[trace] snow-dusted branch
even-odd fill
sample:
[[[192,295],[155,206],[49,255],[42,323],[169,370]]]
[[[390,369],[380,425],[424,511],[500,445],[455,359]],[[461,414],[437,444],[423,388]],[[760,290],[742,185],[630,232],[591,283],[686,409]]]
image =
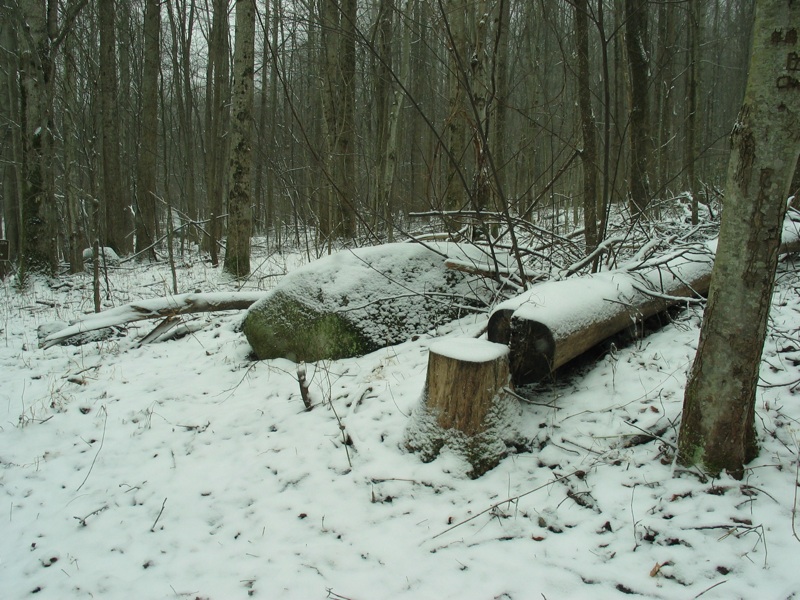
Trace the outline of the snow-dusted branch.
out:
[[[215,293],[190,293],[165,297],[141,300],[98,313],[84,315],[75,320],[67,327],[49,335],[39,344],[43,348],[48,348],[78,334],[146,319],[162,318],[194,313],[236,310],[244,310],[263,297],[264,292],[219,292]]]

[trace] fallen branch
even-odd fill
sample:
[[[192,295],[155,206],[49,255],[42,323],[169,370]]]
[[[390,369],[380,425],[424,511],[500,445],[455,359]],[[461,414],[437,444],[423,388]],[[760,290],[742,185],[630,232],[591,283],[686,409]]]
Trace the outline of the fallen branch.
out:
[[[237,310],[244,310],[263,297],[264,292],[251,292],[191,293],[159,298],[141,300],[102,312],[82,316],[72,322],[69,326],[46,337],[39,345],[43,348],[48,348],[81,333],[117,326],[136,321],[148,319],[166,318],[195,313]]]
[[[156,526],[162,515],[163,514],[167,498],[165,497],[160,510],[150,530],[151,532],[155,532],[155,530]]]

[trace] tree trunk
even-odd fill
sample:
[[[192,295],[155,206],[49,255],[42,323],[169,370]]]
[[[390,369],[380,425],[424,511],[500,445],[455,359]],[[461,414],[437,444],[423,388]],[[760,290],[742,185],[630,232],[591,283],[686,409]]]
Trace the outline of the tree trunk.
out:
[[[69,32],[64,39],[64,59],[63,102],[66,110],[63,116],[64,192],[64,201],[66,216],[68,258],[70,273],[82,272],[84,268],[82,253],[87,244],[80,216],[81,210],[79,198],[80,190],[76,171],[78,155],[76,139],[78,134],[79,124],[77,117],[79,110],[76,70],[77,72],[76,58],[73,48],[73,35]],[[73,12],[77,0],[70,0],[68,11]]]
[[[228,231],[224,270],[237,278],[246,277],[250,272],[250,247],[252,231],[251,181],[252,163],[253,100],[255,20],[255,0],[236,0],[236,20],[234,62],[233,113],[231,137],[231,151],[229,171],[228,220]]]
[[[689,49],[687,75],[687,105],[686,132],[686,146],[685,153],[687,169],[688,187],[691,194],[691,217],[693,226],[698,224],[698,200],[699,188],[696,173],[696,166],[699,156],[697,140],[698,120],[698,104],[699,66],[700,56],[699,49],[700,15],[698,8],[698,0],[689,0],[688,25]]]
[[[54,15],[46,11],[45,3],[34,0],[28,0],[20,3],[25,24],[26,35],[17,38],[21,46],[20,69],[20,96],[22,131],[22,160],[23,186],[20,228],[21,239],[22,273],[27,269],[47,273],[53,273],[56,265],[56,236],[53,180],[51,168],[54,162],[52,132],[53,67],[48,22]]]
[[[574,5],[576,36],[578,60],[578,96],[583,144],[581,155],[583,166],[583,209],[584,233],[587,255],[593,251],[598,244],[597,227],[597,155],[596,132],[592,105],[589,60],[588,8],[587,0],[575,0]]]
[[[160,47],[160,0],[146,0],[143,31],[144,43],[144,60],[142,82],[141,141],[137,177],[136,251],[141,253],[140,258],[155,258],[154,242],[157,234],[156,203],[156,162],[158,151],[158,86]]]
[[[800,90],[797,33],[800,28],[800,4],[775,0],[757,0],[747,92],[731,137],[732,147],[718,249],[698,349],[685,392],[683,416],[679,439],[679,463],[700,465],[713,474],[726,470],[740,479],[744,473],[744,465],[758,455],[755,428],[755,396],[778,255],[778,248],[790,184],[800,150]]]
[[[105,245],[112,247],[121,256],[127,254],[132,246],[128,233],[132,232],[129,203],[125,197],[120,162],[120,114],[118,108],[118,96],[116,54],[115,0],[98,0],[98,7],[100,42],[100,103],[102,119],[101,135],[102,153],[102,199],[105,215]]]
[[[445,40],[449,52],[448,75],[448,112],[445,127],[445,141],[447,145],[447,162],[443,209],[447,211],[457,211],[468,207],[464,174],[467,132],[467,113],[468,91],[465,85],[465,61],[468,61],[466,10],[465,0],[446,0],[447,11],[443,16],[449,35]]]
[[[625,0],[625,36],[630,78],[630,97],[631,101],[629,122],[630,132],[630,173],[629,186],[631,215],[635,218],[642,216],[650,200],[649,171],[649,160],[652,150],[650,138],[649,79],[649,62],[647,52],[648,35],[647,30],[648,8],[647,0]]]
[[[225,190],[226,173],[225,166],[228,153],[228,143],[227,130],[229,123],[229,65],[228,0],[213,0],[213,17],[206,82],[206,153],[205,157],[207,205],[210,221],[208,246],[213,267],[219,264],[217,244],[222,232],[221,218],[223,213],[223,197]]]
[[[22,244],[20,238],[20,220],[22,201],[22,172],[21,168],[22,138],[19,125],[11,125],[20,123],[19,110],[19,84],[15,77],[11,76],[19,67],[19,57],[11,51],[16,48],[18,43],[14,25],[14,17],[9,6],[3,6],[0,10],[0,61],[0,114],[7,115],[7,122],[3,124],[2,142],[4,151],[8,153],[10,160],[5,160],[2,166],[3,177],[2,181],[3,189],[2,204],[5,229],[4,234],[8,238],[11,261],[17,261]],[[0,264],[0,274],[5,275],[3,269],[9,268],[9,263]]]
[[[512,0],[499,0],[496,29],[494,76],[494,101],[493,118],[489,137],[492,150],[493,163],[496,171],[495,176],[497,187],[493,209],[500,212],[508,210],[509,186],[509,177],[511,162],[507,166],[510,145],[507,136],[508,108],[510,96],[509,91],[509,61],[511,53],[509,38],[509,32],[511,24],[511,8]]]

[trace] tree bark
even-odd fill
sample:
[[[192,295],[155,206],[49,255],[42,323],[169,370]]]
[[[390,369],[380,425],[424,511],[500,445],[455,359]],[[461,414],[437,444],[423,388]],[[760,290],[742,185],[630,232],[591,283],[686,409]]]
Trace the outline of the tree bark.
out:
[[[229,168],[228,216],[228,231],[224,270],[238,279],[250,274],[250,247],[252,231],[251,180],[252,166],[252,155],[253,105],[255,18],[255,0],[236,0],[236,20],[234,60],[233,112],[231,138],[231,152]]]
[[[800,28],[800,4],[778,0],[757,0],[749,75],[745,99],[731,137],[732,148],[717,256],[697,352],[686,388],[678,454],[680,464],[701,466],[714,475],[724,470],[741,479],[745,465],[758,454],[755,426],[755,395],[777,262],[781,231],[790,184],[800,150],[800,61],[798,57],[797,32]]]

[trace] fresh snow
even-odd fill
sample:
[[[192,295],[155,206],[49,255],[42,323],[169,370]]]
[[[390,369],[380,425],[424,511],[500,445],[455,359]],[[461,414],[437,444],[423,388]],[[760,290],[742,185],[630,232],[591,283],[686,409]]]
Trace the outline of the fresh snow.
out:
[[[439,599],[618,598],[795,598],[800,591],[797,503],[800,360],[800,279],[793,264],[783,264],[779,274],[757,401],[760,454],[742,481],[704,478],[675,467],[672,461],[686,375],[697,346],[701,309],[694,306],[666,327],[631,346],[595,354],[553,384],[519,391],[527,398],[518,426],[534,450],[512,455],[482,478],[469,480],[465,461],[448,452],[426,465],[402,446],[409,415],[421,401],[429,346],[441,339],[475,337],[487,323],[484,314],[363,357],[307,366],[313,410],[305,412],[296,377],[297,366],[285,360],[253,362],[236,312],[193,317],[207,326],[183,339],[137,347],[136,340],[155,326],[150,320],[133,323],[125,336],[79,346],[38,347],[37,326],[91,312],[91,282],[84,274],[49,283],[37,278],[21,293],[8,278],[0,291],[0,591],[2,598],[204,599],[265,598]],[[126,265],[109,271],[108,308],[168,294],[169,269]],[[179,289],[224,292],[238,288],[216,271],[194,262],[179,267]],[[272,255],[255,259],[250,291],[276,281],[269,274],[293,269],[297,258]],[[660,432],[661,441],[630,445],[643,430]]]
[[[455,338],[447,338],[430,344],[430,351],[438,355],[453,359],[458,361],[480,363],[490,362],[508,354],[509,350],[507,346],[478,339],[472,338]]]

